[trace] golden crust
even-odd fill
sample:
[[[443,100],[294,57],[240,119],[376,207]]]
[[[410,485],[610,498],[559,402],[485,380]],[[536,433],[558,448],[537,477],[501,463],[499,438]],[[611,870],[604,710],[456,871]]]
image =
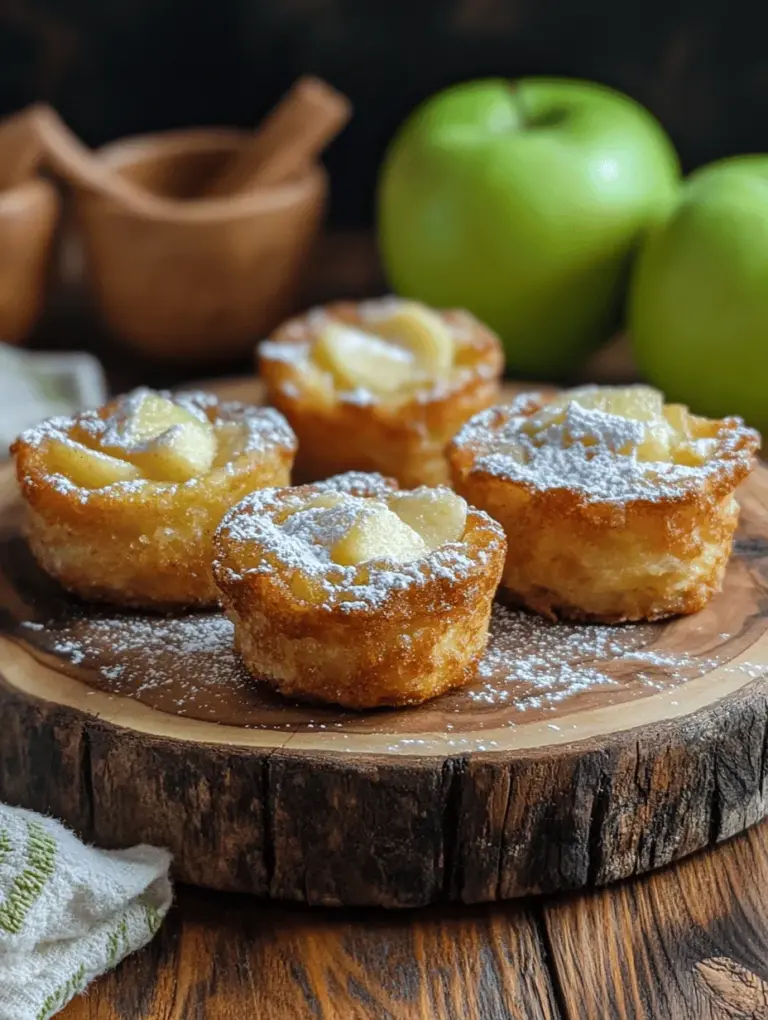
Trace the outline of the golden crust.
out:
[[[340,301],[284,323],[258,351],[259,371],[266,384],[269,401],[285,415],[299,438],[296,472],[302,480],[311,480],[350,470],[379,471],[394,476],[405,487],[442,484],[449,480],[444,448],[464,422],[499,398],[499,379],[503,369],[503,355],[498,337],[468,313],[454,309],[439,313],[454,334],[459,371],[451,381],[416,393],[411,398],[395,403],[369,399],[361,402],[359,394],[319,393],[302,369],[300,359],[283,358],[273,344],[295,345],[297,351],[312,343],[328,320],[356,326],[365,324],[365,308],[381,306],[380,301],[361,305]]]
[[[219,596],[210,569],[212,533],[226,511],[256,487],[288,484],[296,441],[285,420],[274,410],[221,402],[205,394],[187,394],[181,399],[203,411],[216,428],[229,426],[237,437],[227,460],[225,446],[210,472],[185,483],[168,483],[139,479],[88,490],[48,470],[49,443],[68,439],[81,424],[106,419],[118,409],[120,401],[112,401],[103,408],[67,419],[53,419],[21,435],[12,446],[19,484],[28,509],[27,534],[32,551],[41,566],[68,589],[86,599],[159,610],[216,605]]]
[[[301,506],[336,482],[334,478],[322,485],[270,491],[250,496],[226,516],[214,537],[214,575],[222,593],[223,603],[235,624],[237,645],[250,672],[290,697],[336,703],[352,709],[417,704],[469,681],[486,644],[491,605],[504,562],[505,542],[500,527],[481,512],[470,509],[463,538],[408,564],[367,563],[351,569],[330,565],[324,573],[312,572],[272,541],[275,528],[270,524],[290,507]],[[381,497],[381,480],[371,475],[371,489],[356,494]]]
[[[493,408],[469,422],[448,450],[454,487],[465,499],[485,510],[502,524],[509,544],[500,597],[549,617],[580,621],[617,622],[657,619],[699,611],[720,589],[740,511],[733,492],[751,470],[761,437],[735,417],[713,422],[697,418],[715,445],[708,461],[696,469],[646,465],[647,479],[608,481],[594,473],[594,488],[570,486],[554,477],[537,477],[504,456],[511,425],[536,413],[546,402],[541,396],[523,395],[510,406]]]

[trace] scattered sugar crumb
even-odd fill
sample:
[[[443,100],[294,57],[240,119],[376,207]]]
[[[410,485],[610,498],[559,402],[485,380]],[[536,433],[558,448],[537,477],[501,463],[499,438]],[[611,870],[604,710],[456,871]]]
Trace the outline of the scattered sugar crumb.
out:
[[[719,664],[716,658],[654,649],[659,625],[641,624],[618,626],[557,624],[498,605],[493,610],[490,639],[474,683],[435,702],[435,707],[445,706],[444,732],[458,749],[489,749],[492,744],[481,736],[486,711],[491,725],[500,725],[492,710],[507,705],[513,713],[548,712],[587,692],[619,690],[629,680],[651,690],[671,689],[682,681],[705,674]],[[346,713],[333,708],[302,708],[300,718],[280,719],[280,707],[289,704],[251,680],[234,648],[234,628],[226,616],[216,613],[174,617],[127,615],[74,618],[45,625],[30,621],[20,626],[31,642],[42,646],[74,665],[91,671],[114,692],[168,706],[168,694],[174,695],[171,707],[177,714],[205,718],[215,716],[218,707],[242,703],[242,709],[259,711],[267,703],[277,710],[272,721],[243,724],[278,730],[342,730],[365,719],[386,720],[381,713]],[[477,733],[451,736],[460,725],[451,718],[472,711]],[[754,678],[764,674],[764,666],[744,661],[724,668]]]

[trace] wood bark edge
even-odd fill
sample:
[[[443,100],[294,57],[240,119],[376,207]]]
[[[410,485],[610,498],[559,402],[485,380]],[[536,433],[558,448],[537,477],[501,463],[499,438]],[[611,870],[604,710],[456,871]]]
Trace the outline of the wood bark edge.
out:
[[[168,846],[174,854],[176,878],[195,884],[317,904],[406,907],[447,900],[479,902],[600,885],[657,868],[736,834],[767,815],[768,681],[763,678],[685,718],[560,747],[512,753],[481,753],[451,757],[356,756],[206,744],[142,734],[18,691],[0,676],[0,800],[58,816],[88,840],[110,848],[145,842]]]

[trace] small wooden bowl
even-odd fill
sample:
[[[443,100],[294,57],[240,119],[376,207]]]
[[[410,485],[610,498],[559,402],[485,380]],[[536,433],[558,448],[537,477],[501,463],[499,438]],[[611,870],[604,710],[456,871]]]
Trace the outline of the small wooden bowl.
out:
[[[48,275],[48,268],[59,211],[59,198],[55,186],[47,180],[34,178],[0,192],[0,342],[18,343],[24,340],[36,322],[44,306]]]
[[[199,361],[224,359],[251,350],[254,339],[271,331],[291,308],[305,259],[320,223],[327,190],[326,172],[313,165],[300,177],[279,185],[216,199],[195,198],[250,136],[243,132],[221,129],[193,129],[123,140],[100,149],[98,155],[110,167],[152,193],[145,207],[130,207],[120,200],[76,185],[77,211],[83,235],[89,282],[107,324],[123,341],[147,355],[163,359]]]

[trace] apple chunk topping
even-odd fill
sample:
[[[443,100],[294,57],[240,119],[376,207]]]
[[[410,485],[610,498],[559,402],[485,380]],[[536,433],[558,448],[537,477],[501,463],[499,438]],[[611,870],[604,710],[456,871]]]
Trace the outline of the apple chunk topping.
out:
[[[647,386],[638,385],[625,387],[586,387],[572,391],[570,399],[591,410],[596,410],[641,422],[659,422],[663,417],[663,396],[659,391]]]
[[[54,474],[63,475],[77,485],[89,489],[97,489],[119,482],[134,480],[141,477],[141,472],[136,466],[118,458],[99,452],[73,440],[53,440],[49,443],[46,453],[49,470]]]
[[[389,315],[372,319],[371,325],[376,335],[401,346],[412,353],[419,368],[430,377],[441,378],[449,373],[454,361],[454,343],[452,335],[439,314],[431,309],[416,302],[402,302]]]
[[[414,491],[392,492],[383,497],[361,497],[339,492],[322,492],[281,512],[275,521],[289,543],[291,558],[298,561],[317,562],[344,567],[362,567],[374,561],[388,561],[405,564],[418,560],[447,543],[461,540],[465,530],[468,510],[466,502],[446,487],[431,489],[423,487]],[[364,568],[357,583],[368,583],[369,573]]]
[[[574,404],[581,408],[636,421],[655,422],[663,419],[663,399],[661,394],[649,387],[638,386],[634,387],[583,387],[567,391],[548,403],[524,424],[522,431],[532,437],[542,436],[545,430],[553,425],[562,426],[566,421],[569,410]]]
[[[140,469],[144,477],[155,481],[184,482],[210,471],[217,454],[217,440],[214,428],[209,421],[192,413],[184,407],[157,394],[146,392],[135,406],[129,408],[129,412],[119,428],[119,439],[111,450]]]
[[[449,542],[455,542],[462,538],[466,526],[467,506],[465,500],[449,489],[442,487],[432,489],[424,487],[411,491],[393,493],[388,500],[390,507],[398,517],[412,528],[422,537],[428,549],[433,550]]]
[[[395,492],[388,496],[386,504],[375,500],[365,500],[367,505],[347,533],[334,547],[332,557],[335,562],[346,565],[360,564],[374,559],[386,558],[405,563],[421,557],[447,543],[461,540],[465,530],[468,510],[466,502],[451,490],[444,487],[434,488],[422,487],[413,491]]]
[[[347,532],[334,546],[331,552],[331,559],[337,564],[347,566],[357,565],[375,560],[386,559],[401,563],[407,563],[420,558],[429,551],[423,537],[386,506],[369,501],[371,505],[359,514]]]
[[[130,461],[138,467],[147,478],[158,481],[184,482],[210,471],[217,450],[216,439],[212,429],[207,429],[196,420],[173,425],[162,433],[128,454]]]
[[[696,467],[705,463],[714,455],[717,445],[713,430],[713,423],[706,418],[691,414],[687,407],[680,404],[669,404],[664,406],[664,415],[673,434],[672,459],[675,463]]]
[[[703,463],[711,453],[711,445],[696,437],[706,421],[690,414],[683,405],[665,405],[662,393],[650,387],[638,385],[625,387],[584,387],[568,391],[543,407],[521,426],[521,431],[534,446],[553,444],[566,448],[577,444],[586,448],[606,446],[615,453],[635,456],[638,461],[695,465]]]
[[[280,523],[283,532],[294,545],[296,553],[301,546],[307,555],[325,562],[345,566],[354,566],[371,560],[384,558],[407,562],[426,554],[427,548],[422,538],[383,503],[376,499],[351,496],[340,493],[321,493],[299,506],[292,508]]]
[[[175,425],[184,425],[191,421],[203,425],[202,420],[183,407],[158,394],[147,391],[141,394],[138,403],[131,407],[132,397],[127,402],[129,412],[124,421],[123,433],[130,444],[136,445],[159,437]]]
[[[361,388],[385,398],[397,396],[429,381],[445,377],[450,372],[454,357],[454,343],[450,332],[437,313],[414,302],[401,302],[392,312],[367,319],[363,327],[332,321],[321,330],[313,347],[312,358],[314,365],[331,375],[337,386],[349,389]]]
[[[185,482],[208,472],[219,462],[219,455],[233,449],[240,437],[226,432],[220,449],[217,431],[201,410],[197,413],[160,395],[147,390],[140,390],[126,398],[108,418],[88,414],[74,423],[69,440],[50,443],[51,470],[64,474],[77,484],[90,489],[141,478],[162,482]]]
[[[320,334],[314,347],[313,356],[318,366],[330,372],[339,386],[347,388],[361,387],[374,393],[385,395],[394,394],[406,387],[412,379],[415,368],[414,359],[407,351],[359,329],[332,322]]]

